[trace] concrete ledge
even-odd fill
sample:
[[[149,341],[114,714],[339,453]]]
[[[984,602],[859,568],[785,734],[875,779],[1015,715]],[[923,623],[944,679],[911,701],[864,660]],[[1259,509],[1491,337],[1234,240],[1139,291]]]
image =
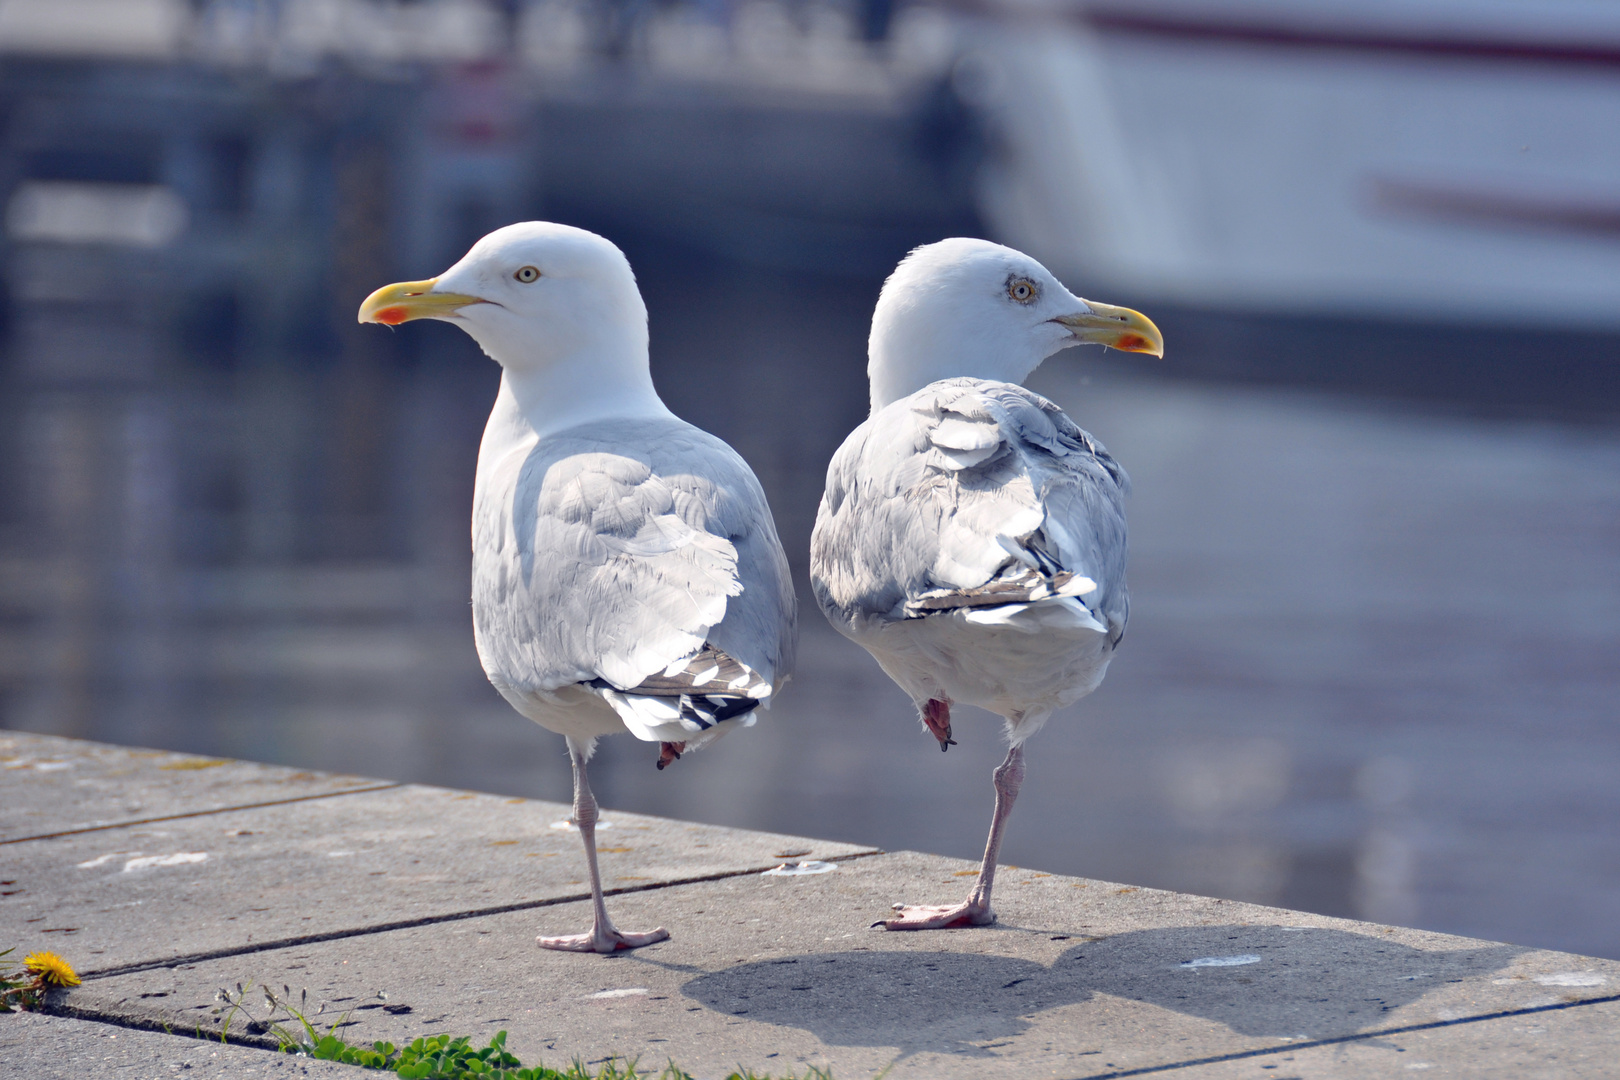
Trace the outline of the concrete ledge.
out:
[[[162,751],[125,748],[79,740],[0,731],[0,775],[8,793],[0,802],[0,844],[202,814],[250,806],[274,806],[354,791],[398,787],[390,782]]]
[[[29,818],[39,838],[1,845],[0,947],[54,948],[87,974],[83,987],[56,996],[55,1007],[85,1022],[217,1034],[215,991],[241,983],[291,987],[352,1041],[405,1040],[446,1030],[483,1039],[503,1028],[525,1062],[629,1056],[650,1064],[672,1059],[702,1078],[743,1066],[780,1075],[817,1063],[848,1080],[889,1068],[889,1077],[1102,1076],[1384,1076],[1413,1067],[1472,1076],[1608,1076],[1620,1057],[1620,963],[1010,868],[999,877],[996,928],[899,935],[869,928],[895,902],[957,899],[974,867],[957,860],[608,813],[615,827],[598,835],[615,918],[628,927],[669,926],[671,942],[610,958],[539,951],[534,936],[581,929],[588,921],[576,835],[551,826],[567,814],[558,804],[315,777],[327,794],[295,803],[224,808],[194,787],[211,769],[171,770],[180,811],[164,815],[160,782],[142,789],[147,820],[84,833],[49,826],[72,820],[72,766],[4,772],[5,802],[60,808],[60,819]],[[116,783],[120,753],[135,772],[142,752],[15,735],[0,737],[0,750],[19,760],[83,761],[96,784]],[[106,1047],[86,1029],[0,1017],[0,1040],[63,1040],[65,1060]],[[263,1024],[290,1020],[250,994],[251,1012],[231,1029],[268,1043]],[[762,876],[760,870],[807,852],[837,869],[801,876]],[[280,770],[232,762],[243,792],[257,796]]]

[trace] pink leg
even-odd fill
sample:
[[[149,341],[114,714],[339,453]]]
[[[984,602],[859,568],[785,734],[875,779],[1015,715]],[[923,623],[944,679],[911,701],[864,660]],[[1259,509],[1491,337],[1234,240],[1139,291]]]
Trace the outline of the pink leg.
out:
[[[922,708],[922,718],[926,726],[939,742],[941,751],[947,751],[950,745],[957,745],[952,738],[952,729],[950,719],[950,708],[951,702],[947,699],[929,699]]]
[[[1014,745],[993,775],[996,797],[993,817],[984,857],[975,887],[966,902],[953,906],[925,906],[893,905],[898,917],[881,922],[887,930],[916,930],[989,925],[995,922],[991,899],[998,854],[1004,828],[1025,774],[1022,746]]]
[[[594,914],[593,929],[588,933],[556,937],[539,937],[536,942],[543,948],[568,951],[607,953],[643,946],[667,939],[670,934],[661,927],[649,932],[621,932],[614,926],[606,911],[599,873],[595,837],[598,808],[588,783],[585,749],[568,739],[575,784],[574,810],[573,819],[581,834],[589,867]]]

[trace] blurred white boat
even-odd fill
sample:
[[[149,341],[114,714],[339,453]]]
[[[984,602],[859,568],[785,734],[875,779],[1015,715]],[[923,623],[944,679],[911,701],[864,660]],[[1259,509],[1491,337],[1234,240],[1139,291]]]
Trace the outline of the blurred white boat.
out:
[[[1375,0],[1356,4],[1303,0],[1139,0],[1126,6],[1062,3],[1037,8],[994,0],[967,37],[982,60],[957,80],[986,111],[1002,151],[986,178],[981,209],[998,235],[1080,282],[1105,286],[1110,299],[1138,297],[1246,312],[1344,315],[1573,329],[1620,328],[1620,3],[1574,0]]]

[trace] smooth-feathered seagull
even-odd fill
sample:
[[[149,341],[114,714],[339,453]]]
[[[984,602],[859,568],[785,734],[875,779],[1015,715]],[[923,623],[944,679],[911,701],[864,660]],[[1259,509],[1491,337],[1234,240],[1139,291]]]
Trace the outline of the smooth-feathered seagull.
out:
[[[725,442],[677,418],[660,399],[650,377],[646,310],[627,259],[615,245],[595,234],[555,223],[526,222],[491,232],[438,279],[385,286],[363,301],[359,321],[394,325],[418,318],[443,319],[463,328],[504,371],[480,447],[474,496],[472,600],[476,648],[491,683],[521,714],[566,738],[574,774],[574,816],[589,866],[595,920],[590,933],[537,939],[546,948],[605,953],[667,939],[667,931],[629,932],[617,930],[605,910],[594,839],[598,813],[586,769],[598,736],[627,732],[660,746],[658,768],[739,726],[748,726],[791,673],[797,602],[764,491],[747,465]]]
[[[950,906],[897,906],[888,930],[917,930],[993,923],[991,895],[1002,832],[1025,773],[1023,744],[1051,715],[1099,686],[1127,620],[1125,473],[1104,448],[1051,402],[1019,385],[1046,357],[1072,344],[1094,343],[1162,356],[1162,336],[1150,320],[1135,311],[1079,299],[1039,263],[1018,251],[982,240],[957,238],[917,248],[903,260],[881,290],[869,339],[870,417],[846,439],[831,461],[812,540],[812,582],[819,605],[836,628],[867,650],[916,703],[924,724],[945,750],[952,741],[951,705],[972,704],[1003,717],[1010,751],[994,773],[995,811],[977,884],[965,902]]]

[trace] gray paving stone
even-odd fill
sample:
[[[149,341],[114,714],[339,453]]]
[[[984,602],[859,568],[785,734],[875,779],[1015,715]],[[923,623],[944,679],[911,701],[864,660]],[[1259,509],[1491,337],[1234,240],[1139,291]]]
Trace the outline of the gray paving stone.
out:
[[[830,873],[797,877],[736,877],[620,896],[613,909],[622,926],[669,925],[672,941],[610,958],[539,951],[534,935],[581,929],[588,905],[578,903],[382,933],[93,980],[68,996],[76,1008],[191,1027],[210,1024],[216,989],[241,983],[285,984],[324,1005],[323,1022],[344,1019],[350,1040],[402,1040],[442,1030],[484,1038],[503,1028],[525,1062],[625,1055],[649,1064],[671,1058],[701,1077],[719,1076],[739,1064],[780,1074],[814,1062],[849,1080],[890,1068],[889,1077],[1094,1076],[1140,1069],[1171,1070],[1205,1058],[1297,1047],[1334,1064],[1353,1052],[1308,1049],[1319,1040],[1362,1035],[1368,1047],[1384,1047],[1399,1029],[1564,1003],[1576,1004],[1545,1023],[1583,1025],[1570,1014],[1620,994],[1620,963],[1020,870],[1006,870],[998,890],[999,927],[938,933],[894,934],[868,928],[892,902],[952,900],[966,887],[970,863],[900,852],[849,861]],[[1408,1043],[1468,1057],[1474,1045],[1523,1045],[1523,1016],[1438,1029],[1455,1035],[1398,1035]],[[1380,1075],[1381,1057],[1356,1048],[1367,1069],[1345,1075]],[[1280,1062],[1255,1062],[1252,1075],[1285,1075]]]
[[[1286,1080],[1290,1077],[1335,1080],[1413,1076],[1485,1080],[1610,1080],[1620,1072],[1620,1001],[1444,1027],[1346,1043],[1284,1051],[1273,1055],[1195,1066],[1160,1075],[1191,1080]]]
[[[0,731],[0,845],[43,835],[157,818],[391,786],[385,781],[154,750],[142,750],[50,736]],[[6,852],[0,863],[8,863],[16,853]]]
[[[615,916],[627,928],[666,924],[674,939],[632,954],[604,958],[539,951],[533,936],[582,929],[589,919],[576,832],[558,828],[565,806],[46,739],[0,735],[0,824],[36,839],[0,844],[0,945],[60,951],[87,976],[84,986],[52,997],[68,1017],[0,1016],[0,1061],[28,1076],[341,1076],[354,1070],[161,1033],[218,1031],[216,991],[244,984],[249,1012],[234,1016],[233,1037],[270,1044],[267,1023],[295,1024],[265,1007],[258,984],[308,993],[311,1015],[355,1041],[511,1031],[509,1046],[529,1063],[627,1056],[655,1066],[670,1058],[707,1080],[741,1065],[779,1076],[819,1064],[848,1080],[888,1070],[892,1078],[1043,1076],[1380,1077],[1415,1071],[1438,1076],[1579,1077],[1611,1076],[1620,1048],[1620,963],[1008,868],[998,882],[999,927],[941,933],[889,934],[869,927],[895,901],[956,900],[975,868],[960,861],[612,813],[598,840]],[[788,877],[756,874],[785,859],[843,860],[829,873]]]
[[[265,1077],[275,1080],[357,1080],[378,1075],[356,1067],[311,1060],[244,1046],[231,1045],[65,1017],[26,1013],[0,1014],[0,1059],[6,1076],[39,1080],[81,1080],[113,1076],[125,1080],[210,1080],[214,1078]]]
[[[47,947],[62,953],[86,973],[289,940],[588,895],[578,832],[557,828],[570,814],[564,805],[419,786],[408,786],[71,835],[3,847],[0,940],[28,951]],[[870,852],[870,848],[608,812],[597,836],[605,888],[616,891],[768,868],[790,857],[840,858]]]

